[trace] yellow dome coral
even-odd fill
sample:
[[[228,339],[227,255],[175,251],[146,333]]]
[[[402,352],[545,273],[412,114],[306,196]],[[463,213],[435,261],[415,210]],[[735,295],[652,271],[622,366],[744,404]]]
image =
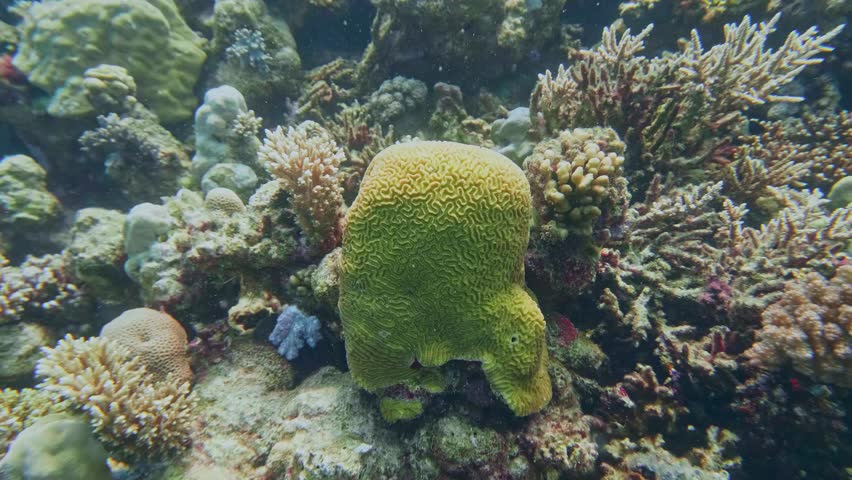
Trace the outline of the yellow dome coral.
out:
[[[354,380],[369,391],[412,380],[421,372],[416,366],[437,367],[452,359],[480,361],[492,387],[518,416],[540,410],[551,398],[542,312],[523,286],[523,256],[527,246],[531,213],[530,188],[522,172],[511,160],[491,150],[450,142],[414,142],[391,146],[378,154],[368,168],[357,198],[348,213],[343,242],[340,310],[346,343],[348,361]]]

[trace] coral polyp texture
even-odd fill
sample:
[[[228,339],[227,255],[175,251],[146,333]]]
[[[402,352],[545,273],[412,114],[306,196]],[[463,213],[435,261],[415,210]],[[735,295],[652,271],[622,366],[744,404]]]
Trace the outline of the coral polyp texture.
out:
[[[159,381],[171,376],[181,383],[191,381],[192,374],[187,353],[187,334],[179,322],[166,313],[147,308],[138,308],[125,311],[102,328],[100,335],[120,344],[132,352],[134,356],[141,358],[147,369]]]
[[[533,189],[533,199],[539,222],[544,223],[555,220],[560,227],[581,234],[590,235],[596,221],[608,208],[612,202],[610,189],[623,174],[624,152],[625,146],[612,129],[577,129],[562,131],[557,139],[543,142],[537,146],[534,153],[524,162],[524,168]]]
[[[529,186],[521,170],[510,160],[488,149],[448,142],[413,142],[391,146],[375,156],[361,185],[360,193],[349,211],[344,234],[339,307],[345,335],[348,362],[355,382],[371,391],[412,380],[422,373],[417,367],[438,367],[453,359],[480,361],[493,390],[520,416],[540,410],[550,400],[551,388],[548,374],[543,315],[523,284],[523,255],[527,245],[531,206]]]
[[[280,127],[272,131],[267,130],[265,138],[259,152],[259,157],[271,175],[279,179],[290,194],[290,200],[300,225],[307,236],[310,243],[321,250],[328,251],[336,245],[339,239],[343,202],[342,175],[339,167],[345,155],[329,133],[317,123],[309,121],[294,127],[289,127],[286,131]]]
[[[44,349],[45,357],[37,363],[36,374],[42,382],[37,386],[55,401],[67,401],[70,407],[85,414],[98,437],[115,456],[132,459],[149,459],[160,458],[179,452],[190,445],[189,435],[195,398],[189,390],[189,383],[178,383],[173,376],[162,381],[156,381],[146,368],[143,360],[117,342],[101,337],[78,339],[68,335],[57,343],[56,347]]]
[[[757,333],[757,343],[746,353],[756,364],[772,368],[790,362],[795,370],[820,382],[830,383],[846,387],[852,387],[852,266],[844,265],[837,269],[835,276],[828,281],[817,272],[810,273],[802,279],[788,281],[782,297],[762,313],[763,326]]]

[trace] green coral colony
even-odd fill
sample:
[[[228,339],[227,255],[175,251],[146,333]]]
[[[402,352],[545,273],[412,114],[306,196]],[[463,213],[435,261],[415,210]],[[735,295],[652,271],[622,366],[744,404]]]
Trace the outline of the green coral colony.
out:
[[[601,480],[847,479],[852,471],[852,204],[852,130],[848,1],[572,0],[43,0],[0,3],[0,478],[14,480],[172,479]]]

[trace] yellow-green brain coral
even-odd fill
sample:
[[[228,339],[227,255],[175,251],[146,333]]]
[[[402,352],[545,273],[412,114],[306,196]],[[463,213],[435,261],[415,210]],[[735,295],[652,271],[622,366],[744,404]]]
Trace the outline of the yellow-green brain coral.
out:
[[[523,285],[523,258],[527,245],[531,211],[530,188],[522,172],[511,160],[491,150],[449,142],[414,142],[391,146],[378,154],[368,168],[357,198],[348,213],[343,242],[340,309],[345,335],[348,361],[355,382],[370,391],[415,379],[418,364],[427,367],[439,366],[452,359],[480,361],[492,387],[518,416],[538,411],[551,399],[542,313]]]

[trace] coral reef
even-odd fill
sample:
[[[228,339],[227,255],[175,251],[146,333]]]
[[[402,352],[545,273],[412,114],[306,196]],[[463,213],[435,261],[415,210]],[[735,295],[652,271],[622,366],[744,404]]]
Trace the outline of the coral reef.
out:
[[[0,257],[0,317],[0,323],[31,321],[65,322],[72,323],[84,321],[79,314],[87,307],[90,300],[72,280],[63,263],[61,255],[50,254],[40,257],[28,256],[18,267],[10,266]]]
[[[360,68],[367,77],[379,78],[388,72],[405,72],[416,77],[454,81],[466,80],[467,72],[476,71],[478,76],[493,77],[506,74],[512,64],[524,62],[531,51],[542,48],[559,37],[558,17],[563,2],[556,0],[525,2],[509,0],[482,0],[462,3],[439,0],[427,2],[408,0],[375,0],[377,13],[373,20],[370,44],[365,52]],[[495,56],[504,61],[494,62]]]
[[[137,308],[126,311],[108,323],[101,329],[100,336],[111,340],[123,346],[136,358],[140,358],[147,370],[158,382],[170,376],[179,383],[190,382],[193,378],[187,355],[187,333],[178,321],[166,313],[146,308]]]
[[[142,359],[134,356],[120,344],[104,338],[76,339],[68,335],[53,348],[45,348],[45,356],[36,366],[36,374],[42,381],[37,387],[57,401],[67,401],[72,408],[86,415],[96,434],[112,454],[124,458],[158,459],[180,451],[190,446],[189,434],[196,397],[190,393],[188,383],[178,383],[173,377],[157,382],[147,370]]]
[[[65,415],[50,415],[39,419],[19,434],[0,463],[0,477],[10,480],[45,480],[53,478],[61,478],[71,480],[111,480],[112,476],[107,464],[107,453],[94,436],[86,420]]]
[[[117,302],[127,298],[127,290],[131,285],[124,271],[123,266],[126,259],[124,232],[126,216],[121,212],[99,208],[85,208],[77,211],[70,233],[71,238],[67,246],[63,251],[63,262],[70,276],[84,286],[85,290],[102,302]]]
[[[46,182],[47,172],[33,159],[25,155],[15,155],[2,158],[0,162],[0,226],[4,233],[19,233],[24,230],[43,227],[45,223],[56,218],[62,210],[57,198],[48,191]]]
[[[327,131],[314,122],[307,121],[294,128],[290,126],[286,131],[280,127],[273,131],[267,130],[259,156],[272,177],[278,178],[290,195],[290,201],[299,223],[310,244],[320,252],[328,252],[336,246],[340,239],[341,220],[344,206],[342,193],[340,167],[344,154]]]
[[[847,478],[852,457],[850,292],[852,247],[850,83],[852,36],[843,26],[852,10],[841,0],[644,0],[609,2],[549,0],[51,0],[10,2],[0,1],[0,419],[0,477],[152,479],[447,479],[498,480]]]
[[[200,181],[205,194],[215,187],[225,187],[239,192],[244,200],[253,192],[258,180],[256,174],[262,173],[262,169],[257,163],[257,153],[260,143],[256,136],[262,123],[247,106],[243,95],[236,89],[227,85],[208,90],[205,94],[204,103],[196,110],[194,129],[196,137],[195,145],[196,151],[192,159],[192,171],[196,181]],[[229,166],[232,171],[239,169],[246,180],[241,182],[236,179],[241,177],[228,171],[224,176],[225,180],[230,177],[231,184],[223,183],[211,169],[220,164],[237,164]]]
[[[277,318],[275,327],[269,337],[269,341],[277,348],[279,353],[289,361],[293,360],[298,357],[300,350],[307,346],[313,348],[322,338],[320,331],[320,323],[317,317],[304,314],[299,308],[293,305],[288,305]]]
[[[124,113],[112,113],[98,116],[98,128],[84,132],[79,139],[82,150],[89,156],[104,166],[104,172],[132,202],[153,201],[164,195],[171,195],[186,182],[190,166],[190,161],[184,145],[159,123],[157,116],[141,104],[135,103],[133,109]]]
[[[128,259],[124,266],[127,274],[139,287],[145,304],[154,308],[163,307],[186,321],[214,314],[223,303],[232,309],[229,318],[233,325],[250,330],[263,318],[270,317],[281,308],[279,287],[283,284],[278,279],[286,273],[275,268],[292,261],[298,250],[294,237],[297,230],[294,220],[287,210],[288,196],[276,180],[259,187],[243,210],[222,211],[209,204],[196,192],[184,190],[165,200],[165,205],[141,204],[130,211],[125,232],[125,242]],[[211,304],[205,300],[205,295],[219,295],[222,303]],[[240,299],[233,299],[235,287],[239,287]]]
[[[259,108],[263,116],[278,114],[279,102],[268,102],[269,98],[282,96],[296,97],[299,93],[302,79],[301,60],[297,52],[295,41],[285,20],[289,21],[289,11],[285,9],[288,15],[284,18],[270,14],[263,0],[220,0],[215,3],[211,21],[213,33],[210,56],[215,59],[213,70],[206,83],[207,89],[224,85],[230,85],[242,93],[250,104]]]
[[[522,288],[523,265],[522,258],[526,246],[531,209],[528,184],[519,168],[506,158],[490,150],[446,142],[413,142],[392,146],[374,158],[355,203],[348,212],[342,252],[341,288],[339,305],[347,344],[347,356],[354,380],[369,391],[414,379],[419,369],[412,366],[437,367],[455,358],[480,360],[492,386],[518,415],[525,415],[543,408],[552,394],[546,370],[547,356],[544,346],[544,321],[536,304]]]
[[[841,32],[839,27],[820,35],[815,27],[801,33],[793,32],[788,35],[783,47],[776,50],[767,47],[768,36],[776,30],[780,14],[768,21],[753,24],[747,15],[739,24],[725,25],[724,43],[705,49],[696,30],[692,31],[690,40],[679,53],[650,58],[640,55],[651,26],[634,35],[628,29],[620,35],[612,28],[605,28],[600,46],[592,50],[580,50],[577,62],[568,67],[560,66],[555,76],[549,71],[540,76],[530,101],[531,122],[551,132],[566,128],[605,126],[613,128],[631,148],[627,160],[638,167],[648,161],[665,164],[680,158],[707,156],[717,145],[712,140],[741,128],[744,110],[752,106],[773,102],[795,102],[803,99],[777,94],[779,88],[790,82],[808,65],[821,63],[823,54],[832,49],[827,44]]]
[[[755,345],[746,353],[754,362],[768,368],[776,368],[789,361],[795,370],[820,382],[831,383],[849,387],[852,383],[852,325],[852,267],[845,265],[838,268],[833,278],[827,280],[818,273],[812,272],[800,280],[791,280],[786,283],[783,296],[762,312],[763,325],[757,334]]]
[[[15,67],[25,73],[30,82],[58,97],[66,95],[63,90],[74,90],[84,71],[103,63],[125,67],[138,84],[140,101],[150,107],[163,122],[176,122],[190,117],[195,101],[192,91],[206,56],[202,48],[204,41],[187,26],[172,0],[157,0],[129,3],[118,0],[95,0],[73,1],[54,0],[46,2],[35,2],[19,10],[23,20],[18,26],[19,40],[13,62]]]

